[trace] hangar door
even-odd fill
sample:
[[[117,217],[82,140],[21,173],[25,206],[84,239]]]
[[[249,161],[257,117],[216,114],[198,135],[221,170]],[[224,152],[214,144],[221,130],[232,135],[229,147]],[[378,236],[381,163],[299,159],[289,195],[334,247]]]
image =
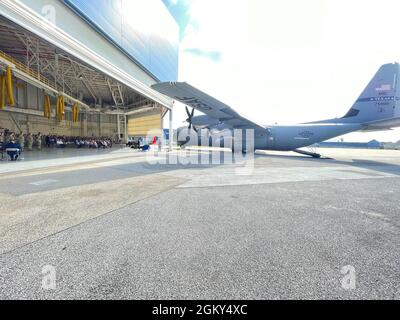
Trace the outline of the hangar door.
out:
[[[158,130],[162,130],[162,118],[161,112],[150,114],[148,113],[129,116],[128,121],[128,135],[131,137],[146,137],[150,131]]]

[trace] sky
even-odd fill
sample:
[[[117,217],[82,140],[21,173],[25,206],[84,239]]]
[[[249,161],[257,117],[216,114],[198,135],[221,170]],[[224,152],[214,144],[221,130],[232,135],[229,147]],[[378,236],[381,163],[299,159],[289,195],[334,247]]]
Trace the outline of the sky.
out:
[[[181,27],[179,81],[185,81],[229,105],[242,115],[260,124],[292,124],[344,116],[382,64],[400,61],[399,21],[400,3],[396,0],[281,0],[277,1],[263,0],[163,0]],[[393,131],[369,133],[354,133],[344,137],[344,141],[369,141],[373,139],[396,142],[400,140],[400,128]],[[176,106],[174,117],[174,127],[182,126],[187,117],[183,108]]]

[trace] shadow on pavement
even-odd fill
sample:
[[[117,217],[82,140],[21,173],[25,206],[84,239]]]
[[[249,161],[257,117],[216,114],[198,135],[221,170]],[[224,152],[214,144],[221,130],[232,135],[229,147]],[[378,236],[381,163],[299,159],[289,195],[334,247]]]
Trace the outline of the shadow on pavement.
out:
[[[305,156],[297,155],[287,155],[257,154],[255,158],[270,158],[290,160],[305,162],[312,164],[314,163],[323,164],[325,165],[329,163],[334,165],[343,166],[347,166],[370,170],[384,173],[396,175],[400,176],[400,164],[389,163],[370,160],[358,159],[350,159],[349,161],[337,160],[333,158],[325,157],[318,159],[313,158]]]

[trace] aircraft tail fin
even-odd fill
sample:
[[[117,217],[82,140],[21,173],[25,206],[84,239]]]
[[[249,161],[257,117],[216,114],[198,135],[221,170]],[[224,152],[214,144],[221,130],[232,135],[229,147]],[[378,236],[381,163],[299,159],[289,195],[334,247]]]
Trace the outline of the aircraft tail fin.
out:
[[[346,123],[359,123],[364,125],[375,122],[379,122],[383,125],[386,120],[391,120],[400,117],[400,66],[397,62],[393,64],[386,64],[381,67],[349,111],[343,118],[336,120]]]

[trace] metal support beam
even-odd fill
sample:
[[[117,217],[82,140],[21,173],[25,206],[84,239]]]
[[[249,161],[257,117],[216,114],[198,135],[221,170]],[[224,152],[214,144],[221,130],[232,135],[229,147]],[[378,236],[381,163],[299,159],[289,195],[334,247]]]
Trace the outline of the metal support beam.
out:
[[[107,82],[108,85],[114,101],[116,109],[117,108],[122,108],[126,105],[125,104],[124,98],[122,90],[122,85],[110,79],[108,79]]]
[[[53,0],[47,0],[42,2],[55,7],[63,18],[63,23],[56,26],[52,22],[48,21],[41,16],[40,11],[43,8],[39,5],[35,5],[34,8],[30,8],[21,1],[9,0],[0,0],[0,11],[3,16],[34,34],[45,42],[49,43],[78,60],[87,62],[93,68],[102,72],[107,76],[142,95],[168,108],[171,108],[172,101],[149,87],[153,82],[150,78],[146,78],[143,82],[135,78],[133,71],[137,68],[123,53],[116,49],[105,58],[101,49],[112,45],[94,30],[93,30],[59,1]],[[90,43],[85,43],[87,32],[92,37],[98,37],[91,48]],[[63,29],[63,25],[70,26],[74,30],[78,31],[73,38],[69,34],[69,30]],[[77,29],[78,25],[83,28],[87,28],[81,34]]]
[[[121,139],[121,127],[120,114],[117,114],[117,125],[118,139],[118,143]]]
[[[96,112],[96,110],[91,109],[88,105],[64,93],[59,92],[53,88],[42,82],[34,78],[30,75],[25,73],[25,72],[20,70],[17,66],[5,59],[0,57],[0,70],[4,70],[6,65],[12,68],[14,76],[26,82],[31,84],[36,87],[54,95],[55,96],[62,94],[70,103],[77,103],[84,108],[93,112]]]
[[[125,131],[125,143],[128,143],[128,125],[127,120],[128,120],[126,115],[124,115]]]
[[[157,109],[153,106],[144,106],[140,108],[132,111],[127,112],[123,113],[128,116],[131,115],[138,114],[146,112],[148,112],[156,110]]]
[[[173,114],[173,109],[172,107],[169,111],[169,150],[171,153],[173,146]]]
[[[12,120],[20,132],[21,133],[23,132],[21,127],[18,122],[14,117],[12,113],[9,113],[9,115]]]

